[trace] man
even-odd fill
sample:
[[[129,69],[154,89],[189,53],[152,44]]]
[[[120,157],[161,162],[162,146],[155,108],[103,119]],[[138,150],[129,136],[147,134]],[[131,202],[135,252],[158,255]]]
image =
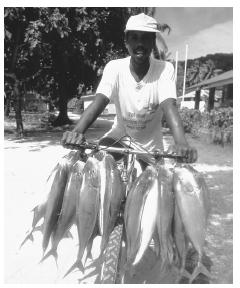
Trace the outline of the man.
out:
[[[161,121],[163,113],[172,132],[175,143],[174,152],[178,153],[186,158],[186,162],[190,163],[197,160],[197,150],[189,145],[185,137],[182,123],[176,105],[176,88],[174,78],[174,68],[172,64],[166,61],[162,61],[152,58],[151,55],[156,39],[156,33],[160,33],[157,27],[157,23],[155,19],[143,13],[130,17],[126,25],[125,34],[125,44],[130,56],[126,58],[110,61],[105,67],[102,78],[96,92],[96,97],[92,104],[86,109],[72,132],[66,132],[63,134],[62,141],[63,146],[68,144],[81,144],[84,140],[84,134],[91,124],[93,123],[106,107],[111,99],[116,106],[116,116],[112,128],[101,140],[101,144],[110,144],[119,139],[127,135],[131,141],[131,146],[135,147],[139,145],[148,151],[163,149],[163,139]],[[121,142],[127,145],[126,139]]]

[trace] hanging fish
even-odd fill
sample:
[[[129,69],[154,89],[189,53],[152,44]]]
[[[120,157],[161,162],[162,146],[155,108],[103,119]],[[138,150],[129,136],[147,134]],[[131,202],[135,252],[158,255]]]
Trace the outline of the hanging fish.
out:
[[[175,167],[173,180],[175,193],[177,204],[186,233],[191,242],[198,253],[198,260],[197,265],[192,274],[190,279],[190,283],[195,279],[198,274],[202,273],[210,278],[210,274],[209,272],[202,263],[203,248],[206,234],[208,214],[209,214],[209,195],[206,183],[200,173],[195,170],[194,168],[189,165],[184,164]]]
[[[124,196],[124,189],[121,178],[120,172],[117,168],[116,163],[114,159],[111,155],[106,155],[100,163],[101,177],[101,200],[99,215],[100,219],[100,229],[102,234],[101,247],[101,255],[105,248],[110,235],[114,227],[119,211],[122,200]],[[104,190],[102,193],[102,188]]]
[[[78,233],[79,243],[79,247],[77,259],[64,276],[65,277],[72,271],[76,268],[80,269],[83,273],[84,269],[82,262],[82,258],[86,247],[93,233],[96,223],[99,209],[100,201],[100,193],[101,179],[99,161],[95,158],[89,157],[84,167],[83,172],[83,177],[81,189],[77,196],[77,207],[76,220]]]
[[[59,218],[55,229],[52,234],[52,246],[50,251],[42,258],[41,262],[48,258],[50,255],[54,256],[57,261],[57,248],[59,243],[63,238],[69,230],[75,221],[76,211],[76,206],[77,196],[78,192],[81,188],[83,174],[83,170],[85,163],[79,160],[71,167],[63,198],[63,202]]]
[[[172,232],[172,225],[174,210],[174,200],[172,180],[173,176],[171,171],[163,166],[165,165],[158,165],[158,184],[159,190],[158,205],[157,226],[160,244],[160,254],[162,262],[161,269],[164,269],[168,267],[172,264],[174,255],[173,243]]]
[[[157,173],[155,168],[148,166],[136,180],[128,195],[125,207],[124,218],[125,227],[126,231],[127,245],[127,264],[125,265],[125,269],[128,269],[129,265],[136,265],[140,261],[152,238],[156,224],[157,206],[158,200]]]

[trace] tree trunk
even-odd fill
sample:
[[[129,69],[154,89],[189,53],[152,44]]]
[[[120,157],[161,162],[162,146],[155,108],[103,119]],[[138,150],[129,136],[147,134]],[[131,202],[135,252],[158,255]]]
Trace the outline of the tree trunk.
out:
[[[6,95],[6,97],[4,99],[4,116],[9,117],[10,111],[10,106],[11,102],[10,95]]]
[[[15,109],[16,129],[16,133],[18,138],[22,138],[24,133],[23,132],[23,127],[21,111],[21,94],[19,88],[19,81],[17,78],[15,69],[16,67],[17,58],[20,39],[22,28],[20,24],[20,22],[18,26],[17,24],[17,29],[15,41],[15,45],[12,58],[11,65],[10,73],[6,73],[8,77],[10,77],[14,82],[13,87],[14,103]]]
[[[24,132],[22,118],[21,110],[22,106],[22,99],[21,94],[19,90],[19,82],[16,78],[14,85],[14,90],[15,108],[15,112],[16,126],[16,130],[17,138],[21,138],[24,136]]]
[[[57,119],[54,121],[53,126],[60,126],[73,123],[72,120],[69,119],[68,114],[67,107],[68,101],[66,85],[64,80],[63,80],[59,87],[60,89],[59,94],[60,92],[59,99],[59,103],[58,107],[59,109],[59,113]]]
[[[195,105],[194,109],[199,110],[200,97],[201,93],[201,89],[197,89],[199,90],[196,90],[195,95]]]
[[[211,111],[214,107],[214,101],[215,91],[215,87],[213,87],[209,89],[209,93],[208,104],[208,109],[206,110]]]

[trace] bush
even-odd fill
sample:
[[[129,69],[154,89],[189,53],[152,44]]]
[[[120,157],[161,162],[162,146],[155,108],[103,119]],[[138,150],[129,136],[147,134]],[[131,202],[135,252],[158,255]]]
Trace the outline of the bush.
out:
[[[200,122],[201,120],[201,113],[199,110],[184,108],[179,111],[181,119],[182,119],[184,130],[187,133],[191,133],[193,128],[195,124]]]
[[[206,129],[211,133],[212,142],[224,145],[226,143],[232,143],[233,137],[233,109],[230,107],[226,108],[222,108],[214,109],[209,112],[200,112],[199,110],[184,108],[179,111],[183,122],[184,130],[186,133],[190,133],[196,137],[200,136],[200,132],[202,129]]]

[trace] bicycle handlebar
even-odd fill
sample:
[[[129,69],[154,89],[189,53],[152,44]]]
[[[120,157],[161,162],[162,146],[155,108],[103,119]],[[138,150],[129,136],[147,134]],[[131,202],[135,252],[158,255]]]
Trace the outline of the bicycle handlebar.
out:
[[[137,150],[129,148],[123,148],[108,146],[99,145],[94,143],[88,143],[86,142],[82,144],[68,144],[64,147],[69,146],[73,149],[80,150],[85,150],[89,149],[92,150],[99,151],[103,150],[108,152],[124,154],[146,155],[148,155],[154,157],[155,159],[160,158],[167,158],[180,159],[184,159],[184,157],[175,153],[168,153],[164,151],[156,151],[152,152]]]

